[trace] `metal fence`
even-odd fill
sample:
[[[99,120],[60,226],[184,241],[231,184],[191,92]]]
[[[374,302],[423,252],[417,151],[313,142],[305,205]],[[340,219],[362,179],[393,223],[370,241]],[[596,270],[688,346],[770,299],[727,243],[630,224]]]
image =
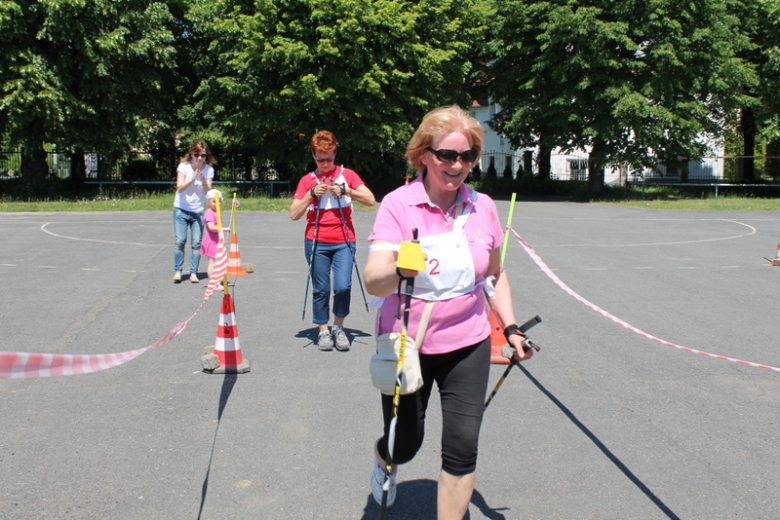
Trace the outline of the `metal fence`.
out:
[[[135,151],[119,157],[113,158],[95,153],[84,153],[85,174],[87,181],[102,182],[174,182],[177,168],[182,154],[174,149],[163,151]],[[226,182],[252,181],[259,182],[278,180],[278,174],[271,165],[257,164],[252,154],[243,153],[220,154],[218,163],[214,165],[215,171],[215,179]],[[50,176],[61,178],[67,178],[73,175],[71,153],[57,151],[48,151],[45,156]],[[23,151],[1,151],[0,156],[0,178],[20,177]]]
[[[699,159],[681,160],[681,166],[672,168],[660,163],[654,168],[636,168],[628,164],[612,164],[605,167],[605,183],[611,185],[620,185],[648,183],[660,184],[669,183],[742,183],[751,182],[780,183],[780,157],[770,156],[712,156]],[[551,180],[564,180],[587,181],[589,160],[586,154],[579,155],[551,154]],[[537,165],[534,159],[535,174]]]
[[[515,178],[523,175],[522,156],[515,153],[484,151],[480,160],[479,167],[480,175],[497,178]]]
[[[780,181],[780,157],[772,156],[721,156],[719,157],[706,157],[699,160],[693,160],[686,162],[684,167],[668,168],[662,164],[655,170],[648,169],[642,172],[637,172],[630,181],[652,181],[705,182],[734,182],[757,181],[776,182]]]
[[[673,169],[661,164],[654,168],[634,168],[627,164],[609,165],[605,172],[605,182],[610,185],[682,183],[711,183],[780,182],[780,156],[723,156],[705,158],[683,162],[684,166]],[[174,182],[181,154],[178,150],[138,151],[113,158],[94,153],[84,153],[85,174],[87,182],[108,183],[159,183]],[[270,184],[286,184],[289,180],[286,175],[281,175],[272,164],[260,164],[251,153],[221,153],[215,166],[215,180],[219,182]],[[518,150],[512,153],[489,151],[484,152],[474,172],[475,177],[517,178],[521,175],[538,175],[538,157],[534,150]],[[586,153],[572,154],[552,154],[550,178],[554,180],[588,181],[588,158]],[[71,153],[50,151],[45,154],[50,176],[61,178],[72,177]],[[18,178],[21,173],[22,151],[0,151],[0,179]]]

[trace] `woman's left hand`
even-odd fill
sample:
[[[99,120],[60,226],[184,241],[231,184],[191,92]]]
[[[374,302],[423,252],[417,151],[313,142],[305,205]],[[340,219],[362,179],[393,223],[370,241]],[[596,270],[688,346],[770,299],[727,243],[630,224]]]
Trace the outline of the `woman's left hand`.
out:
[[[327,190],[330,191],[333,196],[338,198],[342,196],[342,188],[340,184],[332,184],[327,187]],[[346,192],[346,187],[345,189],[345,194]]]
[[[516,334],[509,335],[508,341],[510,346],[514,347],[514,359],[520,362],[530,359],[534,353],[534,349],[524,346],[523,343],[526,339],[524,337]]]

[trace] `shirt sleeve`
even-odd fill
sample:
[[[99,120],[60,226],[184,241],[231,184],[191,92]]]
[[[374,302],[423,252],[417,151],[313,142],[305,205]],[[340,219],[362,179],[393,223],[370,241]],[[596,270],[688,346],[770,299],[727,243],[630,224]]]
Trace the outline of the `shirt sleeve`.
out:
[[[397,195],[396,191],[384,197],[377,212],[373,228],[368,238],[369,241],[380,240],[388,241],[394,244],[399,244],[403,239],[403,228],[399,216],[404,215],[403,203]]]
[[[352,189],[356,189],[365,184],[361,177],[353,170],[349,169],[344,169],[344,176],[347,182],[347,185]]]
[[[307,174],[300,179],[295,192],[293,196],[294,199],[303,199],[305,195],[313,186],[311,175]]]

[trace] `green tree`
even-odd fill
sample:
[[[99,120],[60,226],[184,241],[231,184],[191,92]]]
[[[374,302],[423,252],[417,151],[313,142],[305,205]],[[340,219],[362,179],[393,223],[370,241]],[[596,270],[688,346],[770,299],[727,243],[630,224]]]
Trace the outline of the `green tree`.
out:
[[[780,90],[780,1],[776,0],[765,1],[767,16],[765,20],[771,24],[769,34],[774,34],[773,43],[765,46],[766,61],[761,68],[763,112],[761,119],[761,135],[767,143],[766,154],[775,157],[767,161],[767,172],[775,182],[780,180],[780,98],[777,94]]]
[[[758,83],[745,85],[745,100],[736,115],[740,120],[730,125],[739,129],[743,146],[741,155],[746,156],[742,161],[737,171],[738,177],[748,181],[755,181],[755,169],[754,158],[756,145],[762,134],[764,139],[769,142],[769,151],[773,150],[773,141],[780,145],[780,101],[777,94],[780,89],[780,14],[780,3],[776,0],[744,0],[729,3],[729,10],[741,21],[740,30],[750,38],[751,44],[740,52],[740,56],[755,66],[759,79]]]
[[[165,3],[146,0],[116,2],[107,0],[0,1],[0,52],[4,66],[0,72],[0,132],[7,137],[10,145],[22,145],[24,151],[23,176],[31,181],[46,176],[44,144],[51,143],[68,150],[93,150],[109,154],[125,150],[158,127],[171,125],[167,112],[175,101],[174,90],[176,65],[170,11]]]
[[[196,34],[210,41],[209,57],[203,59],[202,82],[190,110],[201,117],[205,124],[221,127],[251,144],[260,160],[272,162],[298,174],[308,165],[308,138],[319,129],[329,129],[339,138],[340,159],[365,174],[388,169],[388,158],[401,153],[422,115],[433,107],[451,103],[470,104],[466,87],[473,82],[473,42],[480,40],[484,28],[478,2],[437,0],[422,3],[382,0],[259,0],[255,2],[199,1],[191,11]]]
[[[720,136],[724,117],[743,101],[742,86],[756,82],[753,70],[735,54],[750,44],[738,30],[738,20],[727,12],[721,0],[682,2],[671,0],[627,1],[597,0],[586,1],[560,0],[525,3],[497,0],[498,20],[491,43],[496,58],[487,69],[492,97],[502,108],[492,123],[518,146],[539,146],[543,158],[556,146],[565,151],[582,147],[590,150],[589,171],[590,188],[597,192],[603,185],[605,164],[626,162],[636,165],[654,165],[659,158],[672,167],[682,163],[680,157],[700,157],[708,148],[701,135]],[[542,175],[549,174],[549,162],[540,164]]]

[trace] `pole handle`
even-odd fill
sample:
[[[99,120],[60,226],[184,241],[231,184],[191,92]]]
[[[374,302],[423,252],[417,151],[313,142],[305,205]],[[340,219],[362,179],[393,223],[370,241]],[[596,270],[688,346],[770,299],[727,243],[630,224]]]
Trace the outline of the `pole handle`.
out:
[[[521,325],[519,326],[519,330],[524,333],[534,326],[541,322],[542,320],[540,316],[536,315],[535,317],[530,319]]]

